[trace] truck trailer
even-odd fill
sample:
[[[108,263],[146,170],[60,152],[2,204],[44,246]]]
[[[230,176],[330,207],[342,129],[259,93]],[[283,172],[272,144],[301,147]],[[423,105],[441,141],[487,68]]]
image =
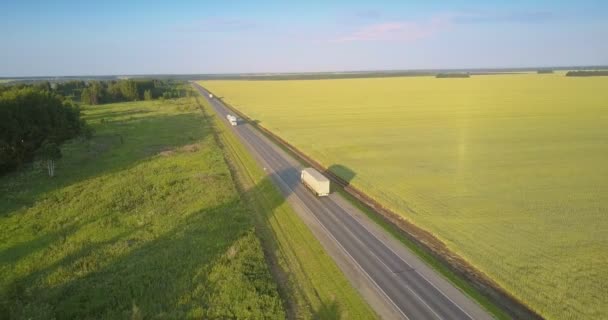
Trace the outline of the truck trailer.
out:
[[[306,168],[301,171],[301,182],[306,186],[318,196],[328,196],[330,192],[330,183],[329,179],[313,168]]]

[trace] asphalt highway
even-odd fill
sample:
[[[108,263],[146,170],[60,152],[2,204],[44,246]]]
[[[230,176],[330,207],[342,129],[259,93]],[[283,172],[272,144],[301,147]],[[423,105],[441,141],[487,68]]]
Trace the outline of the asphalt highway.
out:
[[[299,214],[308,217],[322,229],[339,249],[336,259],[348,261],[371,287],[369,291],[376,295],[375,301],[384,301],[383,305],[370,303],[380,315],[386,318],[419,319],[489,319],[493,318],[477,304],[424,263],[404,246],[390,238],[383,229],[376,227],[355,207],[348,204],[338,193],[325,197],[317,197],[300,182],[301,164],[291,156],[282,150],[250,124],[241,123],[232,129],[267,172],[271,178]],[[221,119],[227,122],[226,115],[230,114],[230,110],[224,106],[222,102],[215,98],[209,98],[209,93],[199,85],[194,84],[204,97],[209,100],[214,110]],[[381,312],[387,307],[394,309],[389,312]]]

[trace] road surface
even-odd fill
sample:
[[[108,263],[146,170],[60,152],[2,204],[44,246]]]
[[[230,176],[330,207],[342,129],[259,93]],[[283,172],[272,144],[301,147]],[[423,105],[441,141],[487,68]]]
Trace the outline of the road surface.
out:
[[[299,214],[326,248],[349,279],[382,318],[421,319],[490,319],[493,318],[473,301],[425,264],[405,247],[372,222],[358,209],[347,202],[339,195],[334,193],[327,197],[316,197],[300,183],[301,164],[249,124],[242,123],[232,128],[260,164]],[[209,93],[196,83],[195,86],[210,103],[219,117],[227,122],[226,116],[231,112],[217,98],[209,98]]]

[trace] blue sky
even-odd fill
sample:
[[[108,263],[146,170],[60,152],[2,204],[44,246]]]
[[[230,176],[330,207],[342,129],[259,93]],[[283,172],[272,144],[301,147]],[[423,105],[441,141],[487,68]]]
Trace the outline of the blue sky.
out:
[[[18,76],[193,73],[298,72],[357,70],[515,67],[570,65],[608,65],[608,1],[367,1],[175,1],[52,1],[2,0],[0,4],[0,76]]]

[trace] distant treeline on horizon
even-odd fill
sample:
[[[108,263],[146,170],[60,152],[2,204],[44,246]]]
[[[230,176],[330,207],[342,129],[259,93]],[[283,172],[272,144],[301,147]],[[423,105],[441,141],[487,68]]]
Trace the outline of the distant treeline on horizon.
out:
[[[580,70],[578,71],[570,71],[566,73],[566,76],[573,77],[581,77],[600,76],[608,76],[608,70],[598,70],[588,71]]]
[[[467,73],[440,73],[436,75],[436,78],[469,78],[471,74]]]
[[[174,74],[124,75],[78,76],[43,77],[0,77],[0,80],[12,80],[13,82],[36,82],[40,81],[61,82],[72,80],[81,80],[88,81],[97,80],[101,81],[120,80],[142,80],[147,79],[170,80],[180,80],[184,81],[193,80],[280,80],[323,79],[359,78],[382,77],[429,76],[437,76],[438,74],[457,73],[468,73],[471,75],[482,75],[512,73],[524,73],[531,72],[544,73],[548,70],[556,71],[587,72],[590,70],[608,71],[608,66],[585,66],[553,67],[548,66],[546,67],[514,68],[489,68],[467,69],[437,69],[415,70],[383,70],[328,72],[298,72],[246,73],[206,74]]]

